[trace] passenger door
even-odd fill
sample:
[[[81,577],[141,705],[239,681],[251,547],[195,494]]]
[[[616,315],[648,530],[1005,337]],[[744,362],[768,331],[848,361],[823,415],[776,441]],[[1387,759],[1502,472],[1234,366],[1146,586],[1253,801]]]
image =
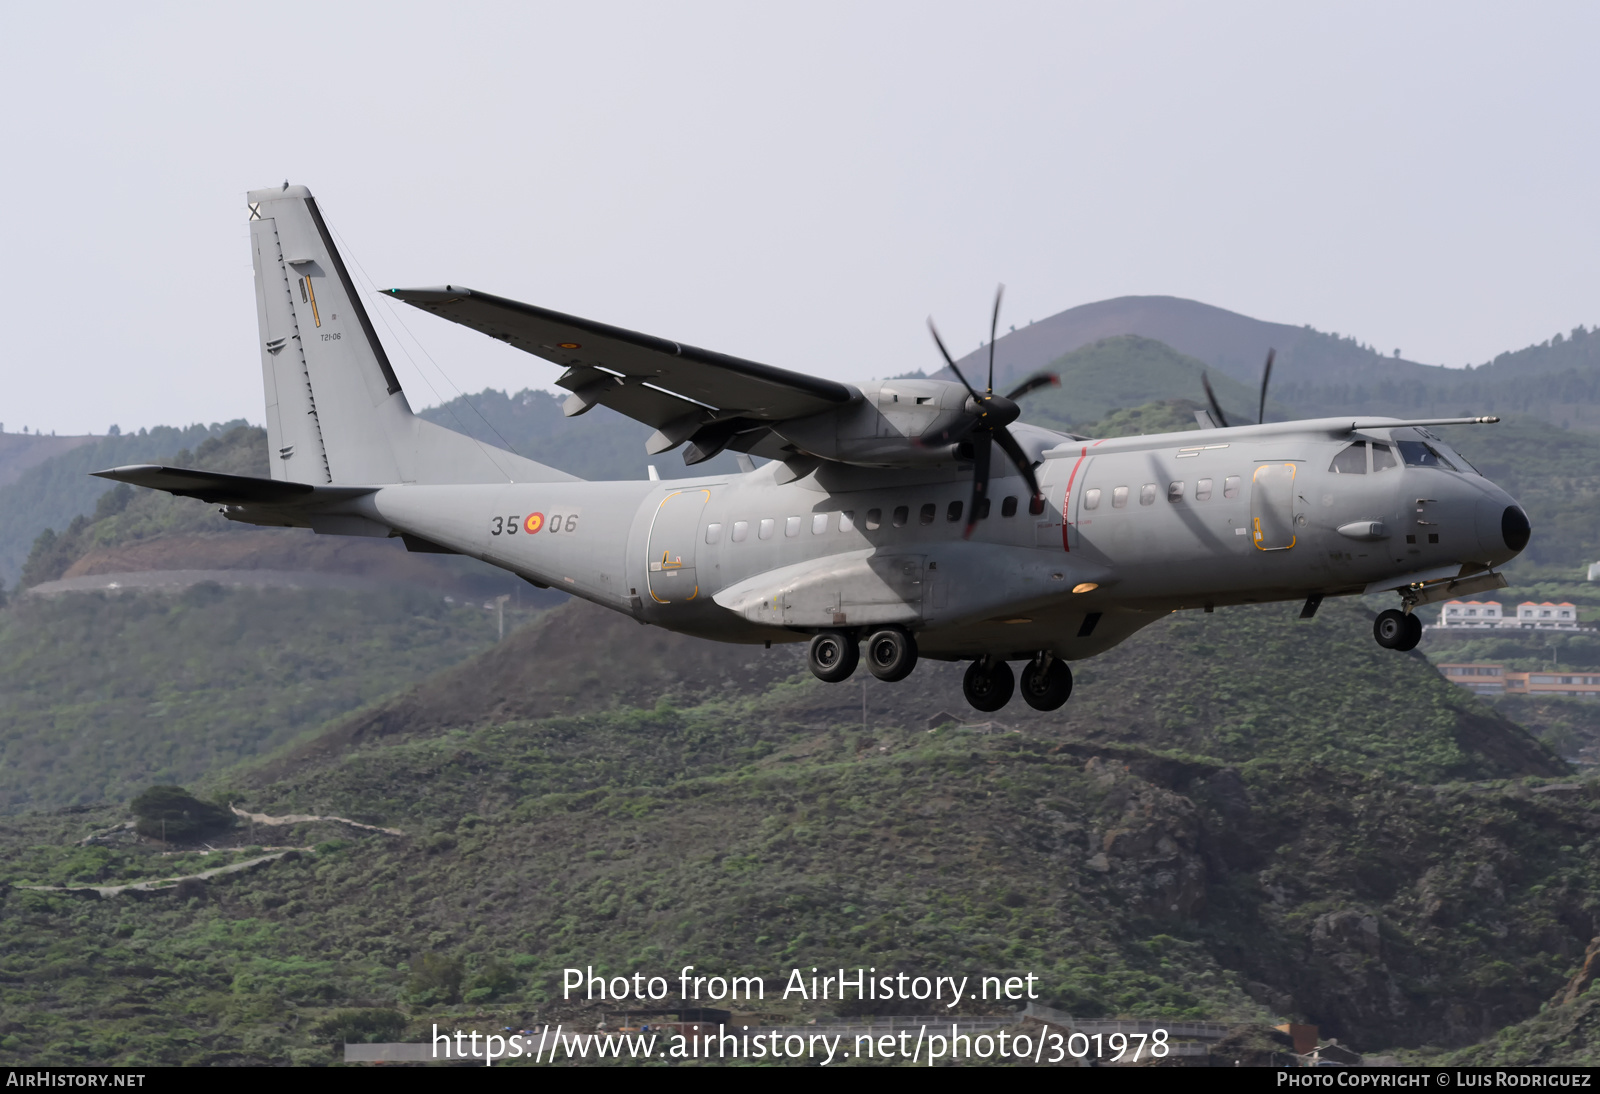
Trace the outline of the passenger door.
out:
[[[1297,464],[1292,462],[1271,462],[1258,465],[1253,476],[1251,506],[1253,543],[1258,550],[1267,551],[1292,549],[1297,541],[1295,483]]]
[[[646,566],[647,588],[654,601],[663,604],[695,600],[699,593],[695,556],[702,513],[710,496],[709,488],[693,488],[669,493],[661,502],[653,518],[648,539]]]

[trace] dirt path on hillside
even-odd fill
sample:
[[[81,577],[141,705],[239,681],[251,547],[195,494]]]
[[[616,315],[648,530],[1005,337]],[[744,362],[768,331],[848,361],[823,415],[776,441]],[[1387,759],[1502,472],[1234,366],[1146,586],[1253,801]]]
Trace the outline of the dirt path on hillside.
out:
[[[304,815],[295,814],[278,817],[248,812],[230,804],[230,808],[235,815],[256,823],[272,826],[311,822],[334,822],[344,824],[355,828],[397,836],[405,836],[404,832],[398,829],[371,825],[336,816]]]
[[[73,886],[21,885],[16,888],[49,892],[77,892],[94,891],[102,897],[112,896],[128,890],[151,891],[168,888],[186,880],[195,879],[204,880],[245,870],[265,862],[278,859],[292,852],[311,852],[312,848],[289,848],[236,863],[197,872],[192,874],[110,886],[79,885]]]

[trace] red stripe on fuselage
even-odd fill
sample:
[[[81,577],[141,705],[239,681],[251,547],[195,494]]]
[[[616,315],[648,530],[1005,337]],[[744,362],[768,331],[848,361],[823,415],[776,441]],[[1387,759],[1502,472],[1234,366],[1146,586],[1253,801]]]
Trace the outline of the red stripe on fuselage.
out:
[[[1069,523],[1070,501],[1074,480],[1087,454],[1088,445],[1081,449],[1079,457],[1070,473],[1063,500],[1062,510],[1063,520],[1063,550],[1070,553],[1069,536]],[[1096,445],[1101,442],[1095,441]]]

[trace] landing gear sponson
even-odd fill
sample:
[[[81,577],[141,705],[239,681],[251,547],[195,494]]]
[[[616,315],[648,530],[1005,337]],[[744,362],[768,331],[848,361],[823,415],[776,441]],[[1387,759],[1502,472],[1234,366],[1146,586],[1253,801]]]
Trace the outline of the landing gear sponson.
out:
[[[900,681],[911,674],[919,658],[914,636],[900,627],[886,627],[874,630],[861,639],[848,631],[823,631],[813,636],[808,649],[808,667],[823,682],[835,683],[848,679],[864,659],[871,674],[886,682]],[[1025,703],[1039,711],[1059,709],[1072,693],[1073,680],[1068,664],[1048,651],[1041,651],[1022,669],[1020,690]],[[991,712],[1004,708],[1018,689],[1016,676],[1004,660],[988,657],[973,661],[963,678],[963,691],[969,703],[978,711]]]

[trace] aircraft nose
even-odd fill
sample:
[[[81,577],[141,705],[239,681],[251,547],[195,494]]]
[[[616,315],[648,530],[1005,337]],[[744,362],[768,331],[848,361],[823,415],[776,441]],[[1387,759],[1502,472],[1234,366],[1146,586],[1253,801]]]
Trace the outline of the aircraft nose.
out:
[[[1515,557],[1525,549],[1531,538],[1531,525],[1524,510],[1500,490],[1496,489],[1490,495],[1480,499],[1477,509],[1478,539],[1490,565],[1500,565]]]

